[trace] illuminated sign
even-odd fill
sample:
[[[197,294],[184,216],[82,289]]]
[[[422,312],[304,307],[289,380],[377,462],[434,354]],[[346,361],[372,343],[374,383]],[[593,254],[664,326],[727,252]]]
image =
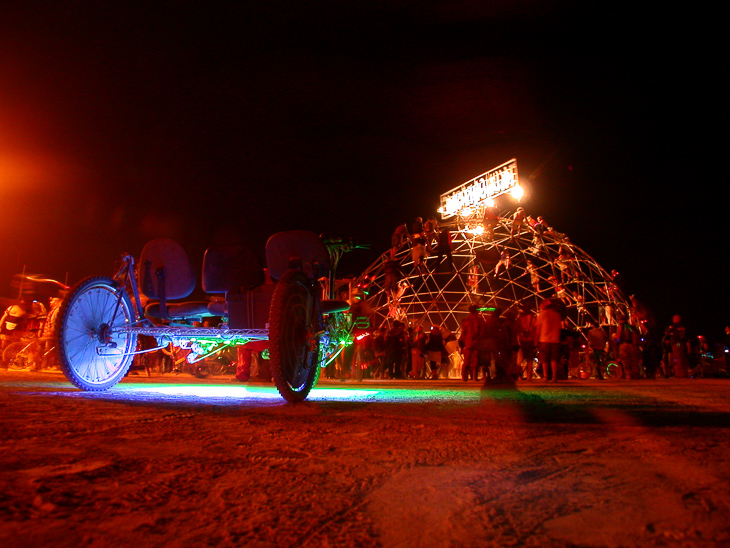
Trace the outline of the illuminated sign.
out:
[[[444,219],[457,215],[467,216],[474,213],[477,208],[485,204],[489,200],[511,191],[519,201],[521,194],[521,188],[518,183],[517,165],[516,160],[512,159],[504,164],[485,173],[441,195],[439,211]]]

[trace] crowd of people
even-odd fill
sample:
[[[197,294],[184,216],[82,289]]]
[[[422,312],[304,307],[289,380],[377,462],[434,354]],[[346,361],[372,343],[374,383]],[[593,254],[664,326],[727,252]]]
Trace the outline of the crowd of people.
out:
[[[525,303],[519,303],[515,311],[500,313],[494,309],[472,305],[458,332],[459,336],[440,326],[407,325],[400,321],[371,330],[359,329],[354,341],[324,372],[324,376],[335,379],[436,379],[457,378],[487,382],[542,379],[554,382],[572,377],[604,379],[609,362],[619,363],[624,379],[683,378],[702,376],[710,359],[725,376],[730,372],[730,326],[725,328],[724,357],[714,353],[704,336],[690,338],[680,316],[676,315],[661,337],[655,337],[643,322],[639,330],[620,313],[616,324],[609,329],[594,322],[581,332],[569,328],[565,318],[565,305],[557,299],[544,299],[538,311],[532,311]],[[8,306],[0,320],[0,367],[7,369],[12,358],[5,350],[15,341],[33,341],[30,368],[36,370],[58,368],[50,351],[54,340],[54,318],[59,311],[60,299],[50,298],[48,306],[39,301],[22,299]],[[364,307],[366,303],[357,303],[354,308]]]
[[[565,305],[557,299],[545,299],[536,312],[524,303],[518,303],[517,312],[470,306],[468,315],[461,324],[458,337],[446,328],[434,325],[427,328],[421,325],[408,326],[402,321],[393,321],[390,325],[358,333],[354,344],[346,349],[327,369],[323,376],[333,379],[437,379],[460,378],[464,381],[480,381],[488,383],[540,380],[554,382],[569,378],[622,379],[686,378],[699,376],[696,369],[710,354],[704,337],[699,337],[692,345],[679,316],[675,317],[660,341],[643,324],[639,330],[623,315],[619,315],[617,324],[609,328],[593,322],[579,331],[570,327],[565,320]],[[725,373],[730,369],[726,355],[722,357]],[[730,345],[730,328],[728,326],[726,344]]]
[[[580,293],[569,290],[571,282],[584,280],[570,239],[549,226],[541,216],[532,217],[521,206],[507,219],[501,217],[495,207],[487,206],[476,220],[484,238],[494,240],[496,227],[507,222],[511,239],[525,231],[532,235],[530,253],[545,260],[551,265],[553,274],[546,278],[549,287],[542,286],[539,270],[531,260],[526,260],[524,275],[530,275],[530,285],[544,303],[533,315],[522,305],[516,318],[511,318],[510,311],[495,320],[495,313],[470,315],[462,327],[458,354],[448,353],[450,363],[458,362],[465,364],[459,373],[463,379],[533,378],[533,369],[526,363],[537,362],[540,377],[556,381],[569,376],[584,362],[590,363],[592,376],[599,379],[610,373],[604,369],[609,359],[621,365],[621,376],[627,379],[694,376],[694,371],[710,354],[703,336],[691,341],[677,316],[662,336],[650,314],[633,295],[627,299],[628,292],[621,273],[613,269],[605,284],[595,286],[604,295],[605,303],[599,307],[599,325],[591,320]],[[426,262],[433,253],[433,246],[438,247],[437,271],[445,266],[454,272],[450,232],[439,228],[437,220],[418,217],[413,223],[399,225],[392,236],[390,253],[384,265],[384,290],[391,308],[396,307],[405,288],[401,280],[406,276],[395,257],[405,244],[409,243],[415,274],[422,275],[426,270]],[[385,346],[380,340],[391,340],[389,347],[398,346],[396,350],[365,350],[363,354],[371,356],[373,375],[390,375],[391,365],[383,373],[376,353],[389,363],[396,361],[420,363],[420,327],[397,326],[397,322],[384,333],[379,331],[373,338],[374,347]],[[498,246],[495,241],[494,246],[499,256],[493,258],[492,271],[485,270],[488,261],[476,259],[468,271],[470,285],[477,285],[482,274],[493,274],[495,280],[515,262],[504,246]],[[575,307],[587,326],[577,333],[568,328],[564,318],[566,307]],[[401,365],[393,374],[402,378],[415,376],[420,366]],[[615,302],[631,302],[628,306],[615,306]],[[547,248],[549,242],[558,245]],[[442,265],[444,255],[448,260]]]

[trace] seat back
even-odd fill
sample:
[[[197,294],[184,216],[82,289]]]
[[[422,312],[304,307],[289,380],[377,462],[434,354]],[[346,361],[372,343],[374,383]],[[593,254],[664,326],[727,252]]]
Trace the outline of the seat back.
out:
[[[148,299],[164,301],[171,299],[181,299],[189,296],[195,288],[196,278],[194,270],[186,251],[174,240],[161,238],[150,241],[144,246],[139,261],[139,282],[141,291]]]
[[[278,280],[289,268],[300,268],[311,279],[329,275],[330,266],[330,258],[328,250],[319,236],[314,232],[302,230],[295,230],[276,233],[269,238],[266,245],[266,261],[269,274],[273,280]]]
[[[202,284],[203,290],[207,293],[217,293],[242,292],[264,283],[264,272],[258,256],[248,247],[235,245],[218,245],[206,250],[203,261]]]

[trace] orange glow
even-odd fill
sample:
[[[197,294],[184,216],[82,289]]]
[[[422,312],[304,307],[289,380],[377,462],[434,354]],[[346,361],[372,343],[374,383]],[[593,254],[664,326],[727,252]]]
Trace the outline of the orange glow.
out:
[[[67,182],[70,171],[57,159],[48,154],[36,153],[28,153],[9,151],[4,147],[0,152],[0,191],[19,189],[26,191],[31,190],[49,188],[55,186],[60,182]]]
[[[42,123],[31,113],[9,107],[0,113],[0,192],[13,191],[21,191],[25,193],[38,190],[49,190],[68,183],[73,175],[78,174],[78,170],[64,156],[54,149],[54,144],[47,140],[47,134],[52,132],[46,124]]]

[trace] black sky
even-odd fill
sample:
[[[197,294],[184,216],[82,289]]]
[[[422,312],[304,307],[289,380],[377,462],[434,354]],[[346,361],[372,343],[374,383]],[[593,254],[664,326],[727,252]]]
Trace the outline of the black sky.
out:
[[[677,311],[695,331],[718,337],[728,319],[727,263],[723,253],[727,176],[721,166],[724,158],[719,81],[723,67],[712,13],[652,10],[615,4],[588,8],[585,1],[501,1],[493,2],[303,2],[175,3],[21,2],[0,7],[0,246],[3,281],[21,268],[74,282],[86,275],[107,274],[121,251],[139,252],[146,239],[162,235],[178,238],[197,257],[221,233],[236,234],[262,249],[267,236],[281,229],[302,228],[352,235],[372,245],[372,252],[349,258],[344,267],[357,273],[386,247],[396,224],[434,213],[441,193],[513,157],[530,192],[524,208],[538,214],[609,269],[618,268],[664,324]]]

